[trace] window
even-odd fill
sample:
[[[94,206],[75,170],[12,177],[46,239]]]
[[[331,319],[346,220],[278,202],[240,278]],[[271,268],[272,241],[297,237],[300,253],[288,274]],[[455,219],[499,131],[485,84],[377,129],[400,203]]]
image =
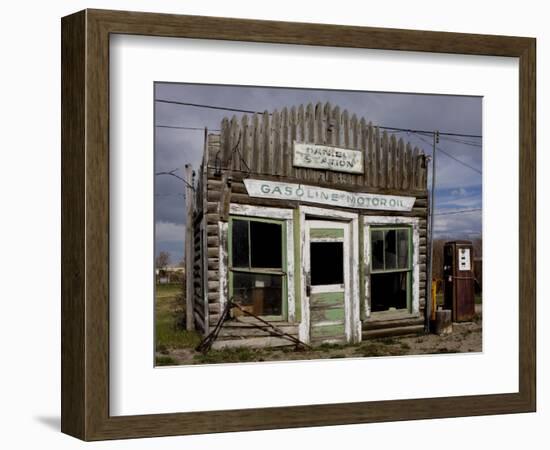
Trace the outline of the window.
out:
[[[257,315],[275,319],[282,319],[285,314],[286,304],[283,300],[286,295],[286,277],[285,268],[286,262],[285,247],[284,222],[272,220],[240,217],[230,217],[230,226],[229,259],[230,263],[229,284],[230,297],[250,312]]]
[[[372,227],[370,232],[371,250],[371,312],[382,311],[397,309],[410,309],[411,286],[412,280],[411,233],[410,227]]]
[[[315,286],[320,285],[343,284],[344,280],[343,253],[343,242],[310,242],[311,285]]]

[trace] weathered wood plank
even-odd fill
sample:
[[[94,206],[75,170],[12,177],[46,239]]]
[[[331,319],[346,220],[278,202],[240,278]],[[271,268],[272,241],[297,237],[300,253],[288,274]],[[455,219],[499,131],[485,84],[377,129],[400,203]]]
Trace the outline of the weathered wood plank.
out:
[[[365,340],[377,338],[396,336],[413,335],[422,334],[424,331],[424,325],[413,325],[404,327],[388,328],[372,330],[362,331],[362,339]]]

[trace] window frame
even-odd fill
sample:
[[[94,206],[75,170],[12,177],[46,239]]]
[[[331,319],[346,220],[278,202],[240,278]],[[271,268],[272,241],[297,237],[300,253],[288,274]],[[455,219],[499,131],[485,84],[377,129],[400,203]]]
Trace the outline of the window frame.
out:
[[[230,214],[228,221],[228,289],[229,299],[233,298],[234,278],[234,272],[263,275],[274,275],[281,276],[281,315],[259,315],[262,319],[270,321],[283,321],[287,320],[288,314],[288,273],[287,269],[288,265],[286,224],[284,219],[274,219],[252,216],[247,216],[236,214]],[[280,225],[281,229],[281,268],[255,268],[251,267],[251,252],[250,229],[250,222],[271,223]],[[248,235],[249,267],[233,267],[233,223],[236,219],[248,222]]]
[[[392,273],[406,273],[407,279],[406,283],[407,287],[407,293],[406,308],[396,310],[401,311],[405,310],[411,313],[412,309],[412,298],[413,264],[413,226],[409,224],[399,224],[387,224],[379,225],[373,224],[369,226],[369,246],[371,254],[369,259],[370,263],[369,272],[370,276],[374,275]],[[373,269],[373,247],[372,235],[373,231],[382,231],[385,240],[385,232],[391,230],[395,231],[405,229],[408,231],[407,240],[407,268],[385,269],[385,247],[383,254],[383,261],[384,269]],[[397,251],[398,241],[396,238],[396,259],[398,260],[399,256]],[[383,311],[375,311],[372,313],[385,312]],[[372,288],[372,281],[368,287]]]

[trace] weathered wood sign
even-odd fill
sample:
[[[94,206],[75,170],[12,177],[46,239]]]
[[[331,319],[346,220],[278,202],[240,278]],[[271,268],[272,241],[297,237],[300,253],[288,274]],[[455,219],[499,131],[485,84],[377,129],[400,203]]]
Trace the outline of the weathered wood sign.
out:
[[[248,195],[252,197],[269,198],[273,199],[302,201],[350,208],[395,211],[411,211],[415,202],[415,197],[386,195],[356,192],[351,192],[308,185],[252,179],[245,179],[244,182]]]
[[[293,165],[299,167],[323,169],[339,172],[353,173],[360,174],[364,172],[363,155],[361,151],[336,147],[332,146],[303,143],[293,142]]]

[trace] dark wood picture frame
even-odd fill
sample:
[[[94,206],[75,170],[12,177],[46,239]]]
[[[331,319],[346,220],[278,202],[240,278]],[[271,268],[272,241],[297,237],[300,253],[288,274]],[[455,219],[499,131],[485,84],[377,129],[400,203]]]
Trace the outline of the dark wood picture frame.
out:
[[[342,26],[97,10],[85,10],[62,19],[62,349],[62,431],[85,440],[94,440],[254,430],[526,412],[535,411],[536,405],[536,207],[535,203],[536,173],[536,39],[530,38]],[[282,407],[253,409],[130,416],[109,416],[109,35],[118,33],[140,35],[392,50],[515,57],[519,58],[519,197],[519,393]]]

